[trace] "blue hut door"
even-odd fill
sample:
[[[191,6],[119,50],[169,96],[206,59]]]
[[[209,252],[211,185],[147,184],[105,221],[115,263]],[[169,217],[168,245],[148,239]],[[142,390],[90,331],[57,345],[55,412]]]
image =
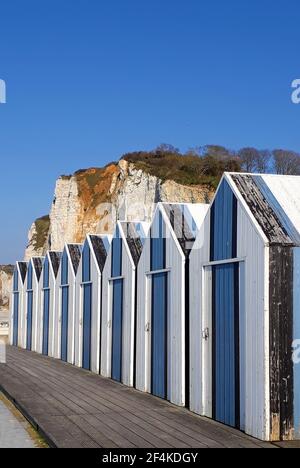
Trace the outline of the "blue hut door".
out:
[[[27,341],[26,346],[27,350],[31,350],[32,344],[32,324],[33,304],[33,291],[28,291],[27,296]]]
[[[122,336],[123,302],[123,279],[118,279],[113,281],[113,291],[112,318],[112,379],[121,382],[122,376]]]
[[[91,325],[92,303],[92,284],[84,284],[83,287],[83,368],[90,370],[91,366]]]
[[[42,351],[43,355],[48,355],[49,341],[49,322],[50,302],[50,291],[51,290],[48,289],[44,290],[44,302],[43,307],[44,311],[43,318],[43,342]]]
[[[18,346],[18,338],[19,318],[19,293],[14,293],[14,304],[13,323],[13,344],[14,346]]]
[[[61,336],[61,358],[63,361],[67,361],[68,349],[68,323],[69,301],[69,287],[67,286],[63,286],[62,289],[62,304],[61,311],[62,309]]]
[[[236,263],[218,265],[213,267],[212,272],[213,304],[213,414],[213,418],[220,422],[233,427],[240,427],[240,373],[239,364],[240,360],[239,343],[239,264]]]
[[[167,324],[168,302],[167,294],[168,292],[168,273],[158,273],[152,275],[152,328],[151,339],[152,361],[152,386],[151,393],[166,400],[167,398]]]

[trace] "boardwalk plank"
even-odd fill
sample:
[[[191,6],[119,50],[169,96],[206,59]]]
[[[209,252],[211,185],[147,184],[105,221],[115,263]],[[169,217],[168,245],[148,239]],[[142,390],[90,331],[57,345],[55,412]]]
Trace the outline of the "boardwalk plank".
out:
[[[262,443],[237,431],[196,415],[183,408],[176,407],[165,401],[124,386],[118,383],[54,359],[12,347],[7,347],[7,365],[0,365],[0,388],[20,405],[33,421],[57,447],[126,448],[132,447],[153,448],[165,448],[248,447],[255,448],[274,447],[273,445]]]

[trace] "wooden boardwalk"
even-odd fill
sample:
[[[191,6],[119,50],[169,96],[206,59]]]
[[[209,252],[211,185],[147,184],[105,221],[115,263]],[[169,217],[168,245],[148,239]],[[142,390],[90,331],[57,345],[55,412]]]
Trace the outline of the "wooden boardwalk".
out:
[[[7,347],[7,364],[0,366],[0,391],[4,392],[21,410],[32,423],[47,439],[51,446],[63,448],[71,447],[120,448],[138,447],[143,448],[235,448],[275,448],[273,445],[257,441],[237,431],[191,413],[150,395],[144,394],[97,375],[50,358],[12,347]]]

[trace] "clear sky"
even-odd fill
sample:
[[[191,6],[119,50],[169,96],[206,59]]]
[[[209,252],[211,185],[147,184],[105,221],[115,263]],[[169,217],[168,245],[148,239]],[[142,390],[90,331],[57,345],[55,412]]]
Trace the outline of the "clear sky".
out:
[[[300,151],[300,107],[291,103],[291,82],[300,76],[300,0],[28,0],[2,0],[0,7],[0,77],[7,83],[7,104],[0,106],[0,198],[1,202],[0,235],[0,263],[13,262],[23,256],[28,228],[34,219],[49,212],[56,178],[61,174],[68,174],[80,168],[102,165],[131,150],[150,149],[163,142],[171,143],[183,150],[193,146],[216,143],[235,148],[251,145],[261,148],[283,147]]]

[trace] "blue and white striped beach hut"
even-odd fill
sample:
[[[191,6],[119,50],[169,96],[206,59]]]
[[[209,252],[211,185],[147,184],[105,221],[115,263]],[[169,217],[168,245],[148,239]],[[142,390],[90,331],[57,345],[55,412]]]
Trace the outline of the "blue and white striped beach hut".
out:
[[[300,437],[300,365],[293,355],[294,349],[300,338],[300,177],[239,174],[228,173],[223,177],[210,210],[199,233],[190,257],[191,276],[190,291],[190,354],[191,410],[242,430],[256,438],[268,440],[287,440]]]

